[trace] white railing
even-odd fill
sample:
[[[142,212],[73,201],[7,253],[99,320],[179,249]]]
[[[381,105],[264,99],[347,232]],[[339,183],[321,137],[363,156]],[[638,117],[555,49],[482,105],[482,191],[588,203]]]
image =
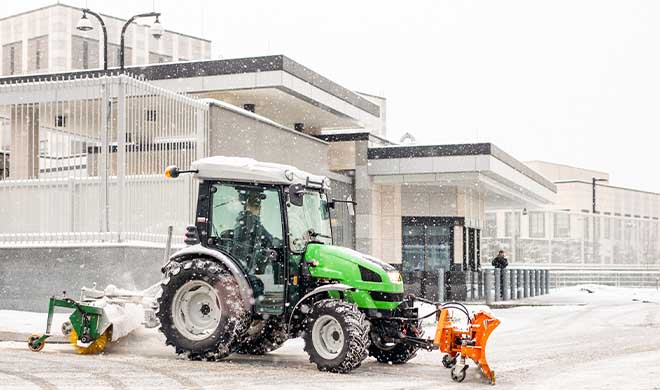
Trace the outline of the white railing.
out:
[[[164,242],[168,225],[175,226],[175,234],[182,234],[184,226],[192,222],[196,191],[189,176],[167,181],[162,173],[167,165],[189,166],[192,161],[206,155],[206,140],[208,136],[208,105],[198,100],[163,89],[125,75],[0,85],[0,115],[9,118],[10,137],[9,174],[0,171],[0,245],[46,242],[108,242],[135,241]]]

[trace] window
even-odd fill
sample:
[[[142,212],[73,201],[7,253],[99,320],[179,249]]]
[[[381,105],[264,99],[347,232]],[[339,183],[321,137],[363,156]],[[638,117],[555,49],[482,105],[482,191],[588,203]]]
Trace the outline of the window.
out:
[[[100,49],[99,41],[92,39],[79,36],[73,35],[71,45],[71,67],[74,69],[93,69],[99,67],[100,62],[99,47]]]
[[[566,238],[570,237],[570,215],[563,213],[555,213],[554,216],[554,236],[558,238]]]
[[[83,69],[88,69],[89,67],[89,44],[87,41],[83,41],[82,44],[82,65]]]
[[[18,42],[10,43],[2,46],[2,63],[3,75],[13,75],[22,73],[22,63],[21,59],[22,51],[22,42]]]
[[[28,55],[27,59],[28,63],[28,71],[33,72],[42,71],[47,68],[48,64],[48,35],[28,39]]]
[[[603,229],[603,238],[609,240],[611,235],[611,218],[607,217],[603,217],[602,219]]]
[[[39,152],[40,156],[46,156],[48,153],[48,141],[46,140],[40,140],[39,143]]]
[[[218,184],[213,187],[216,191],[213,195],[213,207],[211,215],[212,225],[212,235],[218,246],[234,256],[248,271],[258,274],[264,273],[266,264],[261,264],[267,260],[264,256],[264,250],[283,247],[283,234],[279,193],[277,189],[225,184]]]
[[[519,232],[520,222],[520,214],[517,212],[506,212],[505,217],[505,237],[511,237],[519,235],[520,231]]]
[[[155,122],[157,117],[157,113],[156,110],[146,110],[146,121]]]
[[[545,237],[545,214],[542,212],[529,212],[529,233],[531,238],[541,238]]]
[[[485,215],[484,232],[485,233],[483,233],[485,237],[497,237],[497,214],[495,213],[486,213]]]
[[[10,49],[10,74],[12,74],[12,75],[16,73],[16,49],[13,45]]]
[[[55,118],[55,127],[66,127],[66,116],[62,115],[57,115]]]

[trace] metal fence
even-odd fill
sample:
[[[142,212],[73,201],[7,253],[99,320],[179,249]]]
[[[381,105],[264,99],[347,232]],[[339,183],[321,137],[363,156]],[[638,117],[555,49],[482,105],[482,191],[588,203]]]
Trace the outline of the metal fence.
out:
[[[208,105],[192,98],[163,89],[126,75],[57,79],[45,82],[29,82],[0,85],[0,114],[3,138],[5,163],[0,173],[0,244],[73,241],[86,242],[137,240],[155,242],[164,242],[168,225],[173,225],[177,234],[193,219],[195,191],[189,176],[167,181],[162,173],[167,165],[188,166],[192,161],[207,154]]]

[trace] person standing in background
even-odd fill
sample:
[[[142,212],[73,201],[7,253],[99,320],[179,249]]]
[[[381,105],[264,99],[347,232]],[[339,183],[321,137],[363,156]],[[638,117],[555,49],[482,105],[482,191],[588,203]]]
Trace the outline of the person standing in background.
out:
[[[503,250],[499,250],[497,257],[492,260],[492,266],[495,268],[500,269],[500,289],[499,294],[503,299],[504,293],[504,281],[505,275],[504,270],[508,265],[508,261]]]

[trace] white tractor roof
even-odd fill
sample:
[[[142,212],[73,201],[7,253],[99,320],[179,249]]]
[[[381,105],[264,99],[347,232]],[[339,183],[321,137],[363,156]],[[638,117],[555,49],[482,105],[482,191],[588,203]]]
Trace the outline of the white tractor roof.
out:
[[[308,183],[318,186],[322,184],[325,189],[329,188],[329,181],[325,176],[315,175],[291,166],[282,164],[262,162],[250,158],[219,156],[214,156],[201,159],[193,162],[191,168],[198,171],[194,176],[200,179],[213,179],[275,184],[291,184],[298,183],[304,185]]]

